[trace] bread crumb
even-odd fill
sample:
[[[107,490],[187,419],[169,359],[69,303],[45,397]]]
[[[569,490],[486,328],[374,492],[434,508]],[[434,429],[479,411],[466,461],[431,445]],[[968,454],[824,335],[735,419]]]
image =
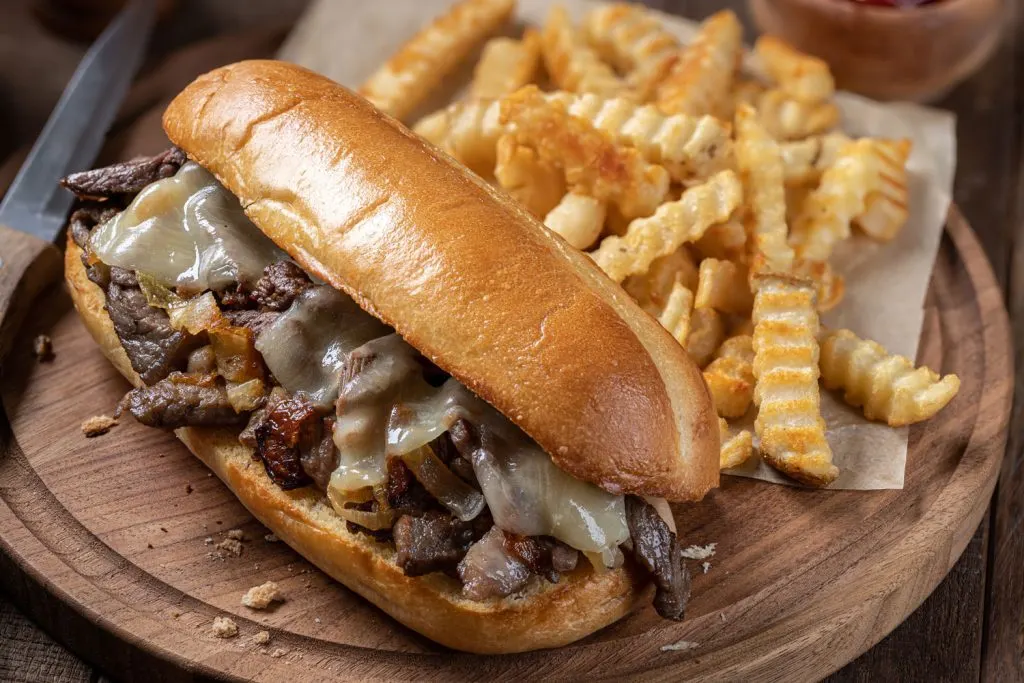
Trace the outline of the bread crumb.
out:
[[[187,495],[193,493],[194,489],[190,483],[186,483],[185,491]]]
[[[220,638],[231,638],[237,636],[238,632],[237,624],[231,619],[227,617],[215,617],[212,626],[213,635]]]
[[[314,620],[316,624],[321,624],[321,619],[318,617],[317,616]]]
[[[53,360],[55,356],[53,352],[53,347],[51,338],[44,334],[37,335],[33,342],[33,352],[39,362],[48,362]]]
[[[715,554],[715,549],[718,543],[710,543],[705,546],[700,546],[692,545],[682,550],[682,556],[687,559],[696,560],[707,560]]]
[[[97,415],[89,418],[81,423],[81,429],[84,435],[88,438],[99,436],[107,433],[112,428],[118,424],[117,420],[107,415]]]
[[[264,540],[269,543],[274,543],[279,542],[279,539],[275,534],[271,533],[264,536]]]
[[[207,545],[212,545],[214,541],[215,540],[211,537],[206,537],[203,542]]]
[[[266,609],[273,601],[283,601],[284,597],[280,592],[278,585],[272,581],[267,581],[264,584],[250,588],[241,599],[241,604],[252,609]]]
[[[707,574],[711,567],[712,566],[710,562],[704,561],[701,566],[703,573]]]
[[[232,529],[227,532],[227,537],[233,540],[242,541],[246,540],[245,534],[242,530],[238,529]]]
[[[271,652],[270,656],[274,658],[279,658],[284,656],[287,652],[285,649],[277,648]]]
[[[673,643],[661,646],[660,650],[664,652],[671,651],[684,651],[699,648],[699,644],[694,642],[683,640]]]
[[[255,644],[260,645],[265,645],[269,643],[271,639],[270,633],[267,631],[259,631],[252,639]]]
[[[238,557],[242,554],[243,548],[242,543],[235,539],[227,538],[213,546],[217,549],[233,557]]]
[[[726,614],[725,616],[724,612],[720,612],[720,617],[723,622],[727,621],[726,620]]]
[[[172,610],[171,613],[172,618],[177,619],[182,615],[182,612],[178,610]]]

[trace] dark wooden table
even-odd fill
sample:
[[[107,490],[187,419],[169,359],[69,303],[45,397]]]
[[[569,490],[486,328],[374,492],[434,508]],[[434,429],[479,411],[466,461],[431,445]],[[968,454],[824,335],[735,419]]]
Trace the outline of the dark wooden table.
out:
[[[1024,681],[1024,387],[1024,27],[1015,0],[1008,0],[1009,10],[1002,47],[978,73],[936,104],[958,114],[958,164],[954,198],[980,237],[1004,292],[1012,323],[1017,371],[1011,429],[1002,474],[988,513],[958,563],[929,599],[886,639],[828,679],[833,682],[890,680],[927,681]],[[35,136],[85,48],[42,31],[29,12],[30,0],[4,0],[0,9],[0,160]],[[116,679],[117,672],[100,673],[51,640],[0,595],[0,680],[80,682]],[[182,0],[178,14],[159,33],[152,48],[158,53],[219,32],[267,23],[294,21],[305,0]],[[699,19],[724,6],[731,6],[742,16],[753,37],[745,3],[740,0],[647,0],[653,7]]]

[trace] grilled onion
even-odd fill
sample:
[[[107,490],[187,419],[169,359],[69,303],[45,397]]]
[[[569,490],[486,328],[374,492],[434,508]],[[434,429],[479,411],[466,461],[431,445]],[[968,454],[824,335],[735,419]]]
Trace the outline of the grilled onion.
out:
[[[478,516],[485,507],[486,502],[482,494],[452,472],[438,457],[429,446],[423,446],[400,456],[402,460],[409,468],[425,489],[462,521],[469,521]]]
[[[389,529],[393,526],[397,515],[393,509],[380,509],[369,511],[358,510],[347,506],[373,499],[372,489],[367,488],[349,492],[345,492],[333,485],[333,480],[327,487],[328,499],[337,514],[347,520],[364,528],[375,531]],[[370,492],[368,499],[360,500],[365,492]]]

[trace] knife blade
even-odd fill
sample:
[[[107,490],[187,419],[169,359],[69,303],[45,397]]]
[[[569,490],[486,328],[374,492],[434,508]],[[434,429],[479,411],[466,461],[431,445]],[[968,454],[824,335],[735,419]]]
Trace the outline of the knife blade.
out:
[[[92,165],[144,55],[156,16],[156,0],[131,0],[90,48],[76,70],[0,206],[0,364],[4,363],[14,337],[36,296],[60,276],[60,254],[54,244],[61,232],[74,197],[58,185],[60,177]]]
[[[74,171],[83,170],[93,162],[101,149],[105,136],[142,61],[156,15],[156,0],[133,0],[119,13],[88,51],[74,73],[40,135],[0,205],[0,223],[48,241],[54,241],[62,228],[74,196],[56,184],[58,179]]]

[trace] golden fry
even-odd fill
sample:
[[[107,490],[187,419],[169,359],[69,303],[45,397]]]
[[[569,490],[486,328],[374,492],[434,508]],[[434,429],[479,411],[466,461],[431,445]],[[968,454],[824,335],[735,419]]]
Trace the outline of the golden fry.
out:
[[[746,268],[732,262],[705,257],[699,264],[699,278],[695,300],[695,308],[713,308],[721,312],[747,316],[751,310],[753,298],[748,281],[748,273]]]
[[[827,389],[843,389],[845,401],[854,406],[861,406],[867,419],[884,421],[891,426],[903,426],[929,419],[947,405],[958,392],[961,380],[953,374],[942,377],[926,367],[915,368],[913,363],[905,357],[889,354],[885,348],[873,341],[861,339],[846,329],[826,333],[821,344],[820,366],[822,378]]]
[[[838,477],[838,468],[833,464],[831,451],[825,437],[825,425],[820,413],[820,405],[817,332],[819,327],[813,283],[790,276],[762,274],[753,278],[756,291],[752,318],[754,323],[753,346],[755,354],[753,369],[756,380],[754,400],[759,409],[755,424],[762,456],[769,464],[800,482],[813,486],[826,486]]]
[[[546,68],[553,82],[561,89],[576,92],[591,92],[607,96],[624,93],[626,89],[625,83],[615,74],[611,67],[603,62],[573,26],[565,9],[557,5],[551,8],[542,32],[542,53]]]
[[[742,28],[735,14],[727,10],[716,13],[702,23],[700,30],[694,41],[682,51],[672,69],[657,88],[656,101],[659,108],[667,114],[710,115],[721,115],[728,107],[733,80],[742,55]]]
[[[500,101],[473,100],[455,103],[422,119],[413,126],[414,132],[444,151],[479,175],[485,176],[491,173],[496,164],[498,140],[505,131],[505,127],[500,122]]]
[[[502,100],[500,122],[512,125],[518,142],[537,148],[541,159],[564,170],[567,183],[572,191],[615,204],[626,219],[650,215],[664,199],[668,191],[669,177],[664,168],[647,162],[636,149],[616,145],[608,134],[596,128],[584,119],[569,115],[564,106],[555,101],[547,101],[535,86],[530,86]]]
[[[677,282],[673,287],[663,310],[659,316],[659,321],[681,345],[685,345],[690,332],[691,318],[693,311],[693,294],[688,288]]]
[[[475,67],[472,82],[470,86],[470,97],[474,99],[496,99],[513,92],[535,80],[540,65],[541,49],[541,36],[535,29],[527,29],[522,40],[503,37],[493,38],[486,44],[479,60]]]
[[[722,417],[738,418],[746,413],[752,401],[755,383],[753,372],[754,354],[751,335],[743,335],[728,338],[715,353],[716,357],[703,371],[704,378],[712,397],[718,415]]]
[[[606,214],[606,203],[592,197],[571,193],[567,193],[557,205],[548,212],[544,219],[545,226],[562,237],[572,246],[581,250],[588,249],[596,242],[602,230]]]
[[[744,193],[748,210],[749,221],[753,228],[750,247],[753,255],[755,268],[765,267],[774,272],[787,272],[792,265],[794,254],[787,242],[788,234],[782,162],[777,144],[758,121],[756,112],[745,103],[736,110],[736,130],[737,134],[736,155],[738,166],[744,182]]]
[[[752,434],[747,430],[741,430],[733,435],[729,436],[728,424],[725,419],[719,417],[719,425],[721,442],[720,459],[720,469],[735,468],[747,462],[754,453]]]
[[[909,218],[909,202],[906,165],[911,149],[911,141],[906,139],[896,140],[879,139],[874,141],[875,155],[879,162],[879,188],[867,195],[865,211],[854,220],[855,225],[871,238],[881,241],[888,241],[894,238]]]
[[[642,101],[647,99],[673,62],[680,46],[675,36],[665,28],[654,15],[638,5],[618,3],[597,8],[588,14],[585,25],[588,40],[598,51],[601,57],[613,65],[621,72],[627,73],[627,82],[637,93]]]
[[[646,272],[656,258],[673,253],[684,243],[698,240],[711,225],[725,221],[740,203],[742,192],[738,178],[732,171],[722,171],[704,183],[687,189],[679,200],[662,204],[651,217],[632,220],[625,236],[607,236],[592,256],[597,263],[613,280],[620,282],[628,276]]]
[[[399,119],[407,115],[478,45],[490,34],[508,20],[515,6],[515,0],[461,0],[445,14],[437,18],[408,41],[360,87],[359,92],[381,110]]]
[[[779,141],[797,140],[826,132],[838,126],[840,116],[838,108],[832,101],[809,104],[792,98],[780,89],[768,89],[758,99],[757,110],[761,123],[770,134]]]
[[[779,148],[783,163],[786,186],[796,186],[805,184],[816,183],[820,180],[821,174],[835,162],[842,147],[852,140],[843,133],[833,132],[796,141],[779,143]]]
[[[618,143],[635,147],[647,161],[665,166],[673,180],[690,183],[703,179],[732,166],[732,141],[729,126],[710,116],[695,117],[683,115],[664,116],[655,106],[638,104],[623,98],[604,98],[591,94],[551,93],[547,97],[564,105],[570,114],[584,119],[610,135]]]
[[[725,322],[720,314],[715,309],[707,308],[693,309],[690,324],[690,329],[686,344],[686,350],[697,365],[702,368],[708,364],[725,338]]]
[[[643,309],[652,315],[657,316],[664,310],[676,284],[681,284],[691,292],[696,289],[698,281],[698,271],[693,259],[686,248],[682,246],[671,254],[655,259],[645,274],[628,277],[622,283],[623,287]]]
[[[745,261],[747,238],[746,229],[743,222],[744,214],[743,207],[740,207],[734,215],[724,222],[710,226],[701,238],[695,242],[694,247],[703,258],[714,258],[739,262]]]
[[[798,51],[780,39],[766,34],[758,39],[754,47],[754,55],[760,69],[790,97],[799,101],[812,104],[829,100],[834,95],[835,87],[834,80],[827,63],[820,59]]]
[[[504,135],[499,140],[497,147],[497,158],[494,174],[499,185],[536,217],[542,218],[558,205],[566,191],[566,187],[562,172],[557,168],[540,160],[535,150],[527,146],[518,144],[512,135]]]
[[[837,243],[849,237],[851,220],[864,212],[868,195],[877,188],[879,181],[878,165],[874,150],[874,143],[871,139],[865,138],[848,143],[843,146],[837,159],[823,175],[819,185],[804,202],[791,234],[791,243],[795,245],[797,255],[802,259],[824,261],[828,259]]]

